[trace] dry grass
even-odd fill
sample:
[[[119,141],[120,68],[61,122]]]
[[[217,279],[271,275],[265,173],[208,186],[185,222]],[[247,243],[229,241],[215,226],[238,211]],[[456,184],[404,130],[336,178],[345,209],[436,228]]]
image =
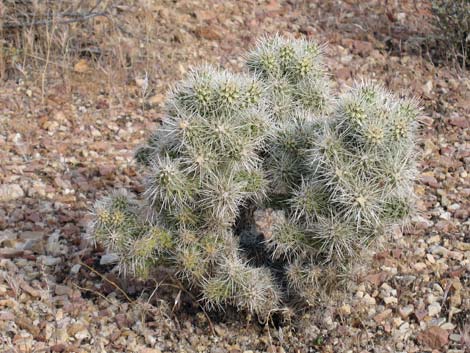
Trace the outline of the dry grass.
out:
[[[66,0],[62,1],[48,0],[3,0],[0,4],[0,78],[28,81],[32,81],[41,89],[43,97],[47,96],[48,89],[52,86],[59,84],[64,87],[65,92],[71,92],[79,78],[112,88],[136,79],[146,77],[152,80],[156,68],[154,64],[159,54],[158,47],[155,42],[158,37],[158,14],[153,3],[146,0],[117,1],[107,0]]]

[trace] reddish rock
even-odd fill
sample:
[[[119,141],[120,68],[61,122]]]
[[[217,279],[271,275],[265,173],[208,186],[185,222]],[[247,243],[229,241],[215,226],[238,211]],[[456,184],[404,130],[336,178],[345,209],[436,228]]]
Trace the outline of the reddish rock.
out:
[[[117,314],[115,317],[116,322],[119,328],[124,328],[128,327],[130,322],[125,314]]]
[[[449,332],[437,326],[433,326],[419,333],[417,337],[418,342],[422,345],[429,348],[434,349],[440,349],[448,343]]]
[[[374,274],[370,274],[365,277],[365,280],[378,287],[380,285],[388,279],[388,273],[384,271]]]
[[[467,118],[462,116],[456,116],[458,117],[454,117],[450,118],[450,121],[449,121],[451,125],[456,126],[460,128],[466,128],[470,127],[470,119]]]
[[[423,116],[419,116],[417,120],[421,123],[429,127],[433,125],[434,119],[432,117],[421,115]]]
[[[415,310],[414,314],[415,316],[418,321],[422,321],[426,316],[427,315],[427,311],[425,310]]]
[[[441,155],[439,159],[439,163],[440,165],[445,167],[446,168],[455,168],[461,165],[461,162],[454,159],[446,155]]]
[[[111,175],[114,171],[114,169],[115,169],[113,165],[101,165],[99,168],[99,172],[101,176],[107,176]]]
[[[204,27],[200,27],[195,30],[195,33],[197,37],[209,40],[220,40],[222,37],[220,30],[217,29],[213,26],[202,26]]]
[[[67,348],[67,346],[65,344],[61,343],[53,345],[49,348],[51,352],[54,352],[59,353],[64,352]]]
[[[435,177],[431,175],[422,175],[421,178],[422,183],[429,186],[433,188],[435,188],[439,187],[439,184]]]
[[[376,323],[379,324],[380,324],[385,320],[391,316],[392,312],[392,310],[391,309],[387,309],[378,314],[373,318]]]
[[[459,209],[455,211],[454,215],[455,217],[463,220],[467,220],[469,217],[469,211],[465,209]]]
[[[370,53],[373,49],[373,44],[367,41],[363,41],[357,40],[358,41],[354,41],[353,45],[354,51],[361,55],[365,55],[364,56]]]

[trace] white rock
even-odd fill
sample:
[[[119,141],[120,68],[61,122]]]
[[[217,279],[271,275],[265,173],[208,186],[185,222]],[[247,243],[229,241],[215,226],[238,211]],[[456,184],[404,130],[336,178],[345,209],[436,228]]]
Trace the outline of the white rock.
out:
[[[438,301],[439,298],[432,294],[429,294],[426,299],[426,300],[428,304],[432,304]]]
[[[449,250],[442,246],[438,245],[434,246],[433,246],[429,249],[432,254],[438,255],[446,257],[448,255],[449,251]]]
[[[42,261],[44,265],[49,266],[54,266],[60,263],[63,260],[59,257],[45,256],[41,256]]]
[[[6,202],[10,201],[24,197],[24,192],[20,185],[16,184],[2,184],[4,185],[0,185],[0,202]]]
[[[434,283],[433,286],[434,291],[438,293],[440,295],[438,296],[443,296],[444,292],[444,291],[440,285],[436,283]]]
[[[368,293],[364,296],[363,295],[362,301],[367,305],[375,305],[376,303],[376,302],[375,298],[371,297]]]
[[[427,267],[425,263],[419,262],[416,263],[411,266],[416,270],[419,271],[425,270],[424,269]]]
[[[384,300],[385,304],[397,304],[398,302],[397,298],[396,297],[388,296],[390,297],[386,297],[382,300]]]
[[[451,214],[450,212],[446,211],[442,212],[439,216],[439,218],[446,220],[450,220],[452,215]]]
[[[119,257],[118,255],[114,253],[109,253],[111,254],[106,254],[101,257],[100,261],[100,265],[107,265],[115,263],[119,261]]]
[[[11,241],[15,241],[17,237],[17,235],[13,232],[10,230],[5,230],[0,232],[0,245],[4,242]]]
[[[454,330],[456,326],[453,324],[449,322],[447,322],[440,326],[442,329],[449,330]]]
[[[71,273],[73,274],[77,274],[79,271],[81,267],[81,265],[79,264],[75,264],[70,270]]]
[[[87,330],[83,330],[78,332],[73,336],[77,339],[80,340],[86,339],[84,338],[89,338],[90,336],[89,332]]]
[[[404,322],[399,328],[400,331],[405,332],[410,329],[410,324],[408,322]]]
[[[441,311],[441,307],[439,303],[436,302],[428,306],[428,313],[430,317],[438,315]]]

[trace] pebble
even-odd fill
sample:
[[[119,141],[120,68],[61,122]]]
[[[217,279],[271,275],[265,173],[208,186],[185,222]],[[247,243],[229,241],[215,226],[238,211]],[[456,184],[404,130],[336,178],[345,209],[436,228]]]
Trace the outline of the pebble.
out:
[[[391,316],[392,312],[392,310],[391,309],[387,309],[378,314],[374,317],[374,321],[375,321],[379,324],[380,324],[389,317]]]
[[[437,301],[439,298],[432,294],[429,294],[426,298],[426,302],[429,304],[433,304],[433,303],[437,302]]]
[[[65,285],[56,285],[55,292],[55,294],[59,296],[64,295],[71,296],[73,289]]]
[[[363,296],[362,301],[367,305],[372,306],[376,304],[376,302],[375,298],[371,297],[367,292],[367,294]]]
[[[455,329],[456,326],[453,324],[449,322],[447,322],[445,323],[440,326],[441,328],[446,330],[450,330],[450,331]]]
[[[0,202],[6,202],[15,200],[23,197],[25,194],[23,190],[19,184],[3,184],[1,185],[0,186]]]
[[[439,303],[436,302],[428,306],[428,315],[432,317],[435,316],[437,316],[441,311],[441,307]]]
[[[82,340],[90,337],[90,332],[89,334],[88,330],[82,330],[75,333],[74,337],[79,340]]]
[[[160,349],[158,348],[145,348],[140,351],[142,353],[162,353]]]
[[[70,270],[70,271],[72,274],[76,274],[80,271],[81,267],[81,265],[80,264],[76,264],[72,266]]]
[[[339,309],[339,312],[344,315],[346,315],[346,316],[351,314],[351,309],[350,305],[346,304],[342,305]]]
[[[422,271],[428,266],[424,263],[420,262],[413,264],[414,269],[416,269],[418,271]]]
[[[414,306],[412,305],[406,305],[408,306],[401,307],[398,309],[400,316],[404,319],[406,319],[414,310]]]
[[[40,256],[40,259],[42,259],[43,264],[47,266],[54,266],[60,263],[61,263],[62,259],[60,257],[44,256]]]
[[[398,301],[396,297],[388,296],[390,297],[385,297],[384,300],[385,304],[397,304],[398,302]]]
[[[108,265],[113,264],[119,261],[119,257],[118,255],[114,253],[109,253],[111,254],[105,254],[101,257],[100,261],[100,265]]]

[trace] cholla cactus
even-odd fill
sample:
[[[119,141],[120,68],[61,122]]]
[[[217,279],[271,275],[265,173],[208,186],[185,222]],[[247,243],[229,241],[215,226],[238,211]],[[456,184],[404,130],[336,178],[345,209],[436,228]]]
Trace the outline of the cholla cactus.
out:
[[[312,304],[346,277],[362,251],[384,235],[390,225],[406,218],[412,209],[412,185],[414,177],[414,133],[417,108],[415,101],[397,98],[377,84],[359,83],[335,99],[321,61],[322,48],[312,42],[275,37],[261,40],[256,49],[246,57],[250,74],[237,75],[206,66],[191,72],[186,80],[178,84],[169,95],[163,124],[135,155],[145,174],[145,189],[141,202],[121,192],[97,202],[91,234],[94,240],[103,244],[108,251],[117,253],[120,259],[119,267],[124,274],[146,278],[161,264],[171,267],[202,299],[211,310],[229,305],[264,317],[295,297]]]

